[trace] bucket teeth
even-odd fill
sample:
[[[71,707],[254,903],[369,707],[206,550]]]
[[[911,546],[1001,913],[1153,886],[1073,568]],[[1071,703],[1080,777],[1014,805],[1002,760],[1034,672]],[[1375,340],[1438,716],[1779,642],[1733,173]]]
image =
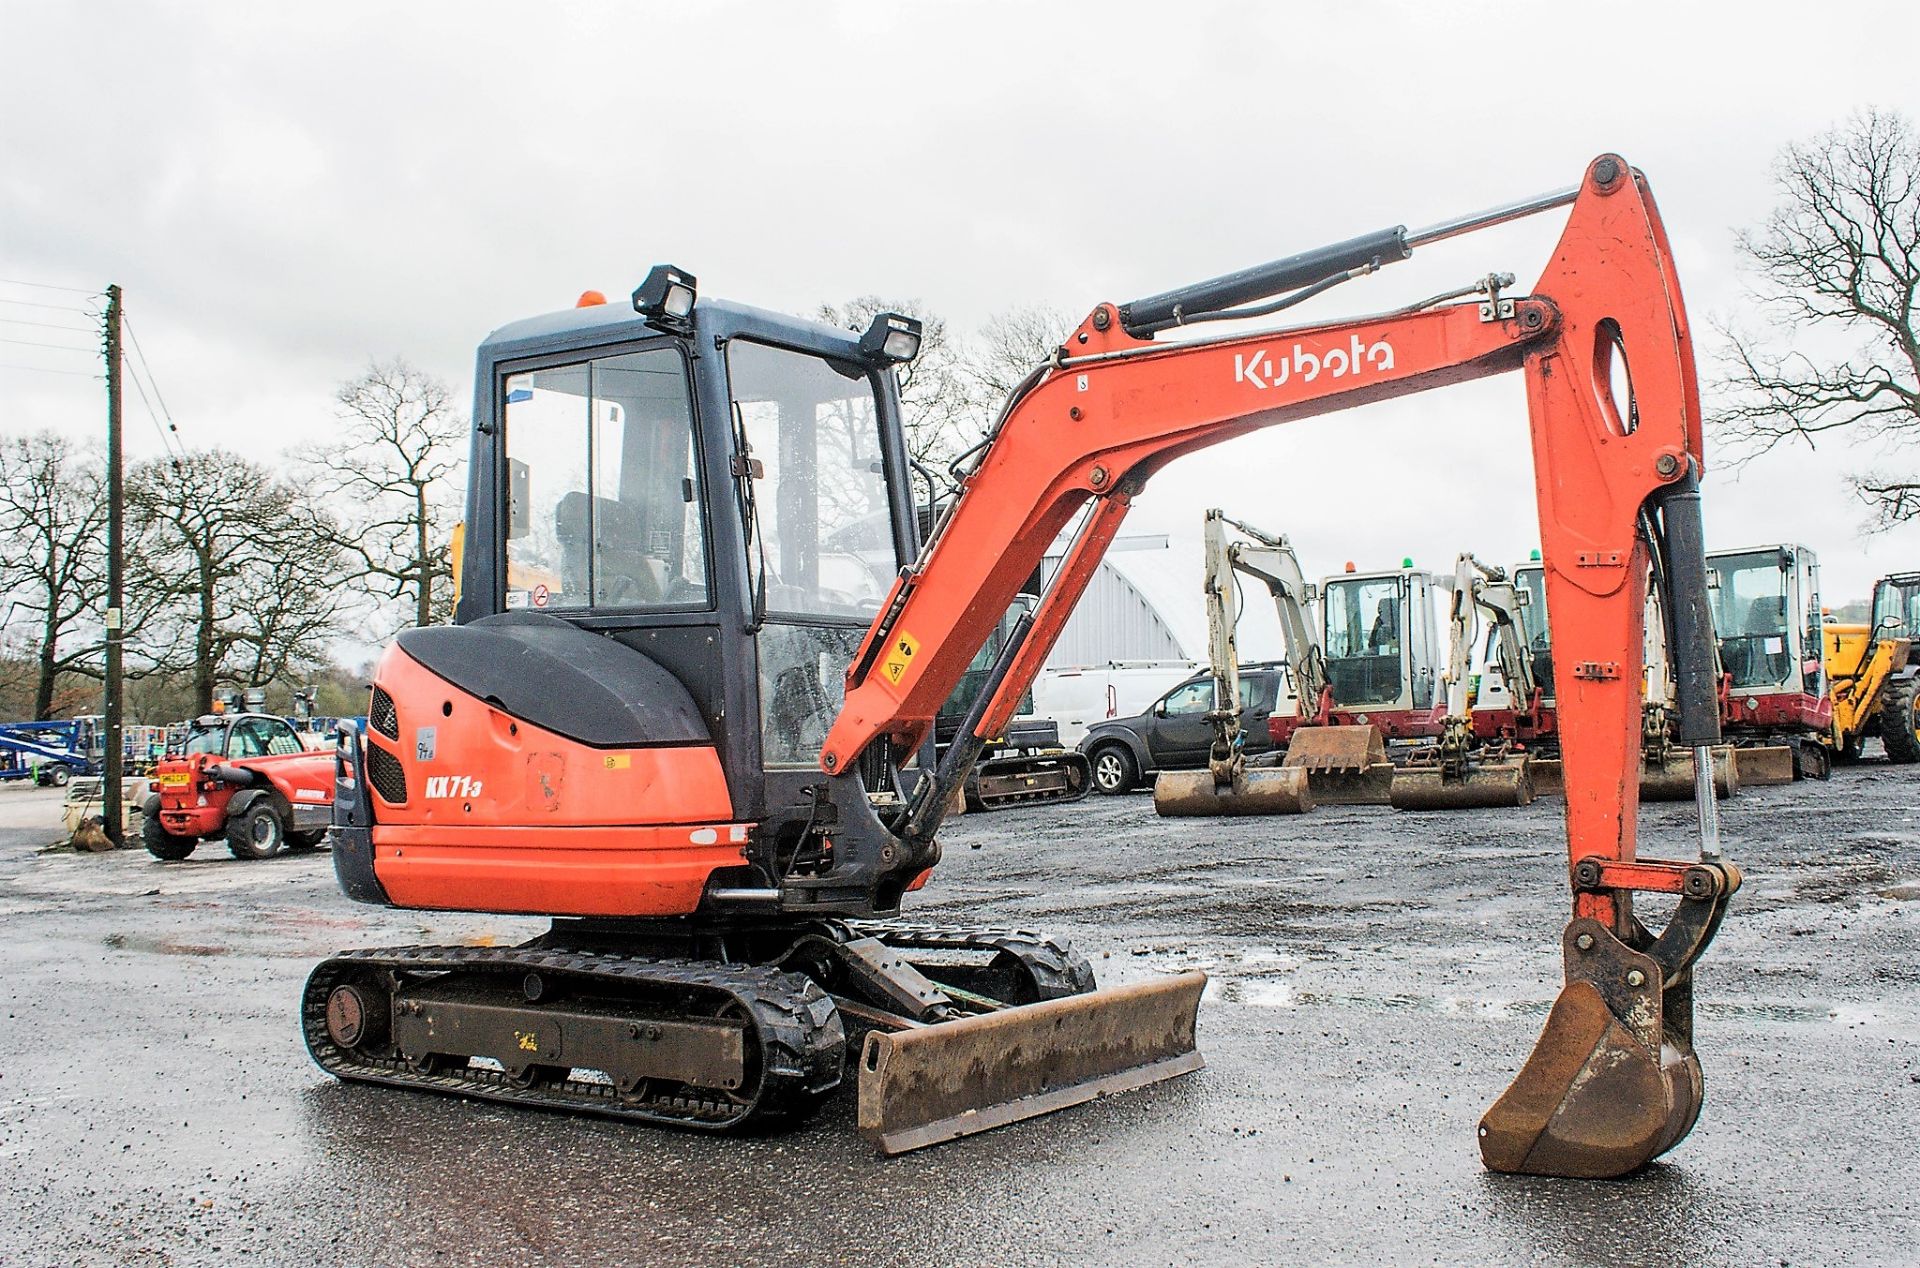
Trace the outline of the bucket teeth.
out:
[[[1286,769],[1304,769],[1308,775],[1308,786],[1315,803],[1330,805],[1389,805],[1394,768],[1387,757],[1379,729],[1369,724],[1358,725],[1302,727],[1294,732],[1281,765]]]
[[[1691,1028],[1690,992],[1685,981],[1668,988],[1654,958],[1632,950],[1595,921],[1576,920],[1567,931],[1568,979],[1528,1060],[1512,1084],[1484,1116],[1478,1129],[1483,1160],[1488,1169],[1501,1172],[1582,1178],[1610,1178],[1633,1172],[1683,1139],[1696,1121],[1704,1094],[1701,1068],[1686,1037]]]

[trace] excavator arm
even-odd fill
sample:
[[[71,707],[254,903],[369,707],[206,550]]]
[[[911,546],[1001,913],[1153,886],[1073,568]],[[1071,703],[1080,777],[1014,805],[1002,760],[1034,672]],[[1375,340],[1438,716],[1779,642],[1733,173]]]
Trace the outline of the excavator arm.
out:
[[[974,738],[996,735],[1033,678],[1145,481],[1174,458],[1275,425],[1507,372],[1523,372],[1527,390],[1542,545],[1557,664],[1573,918],[1565,934],[1567,982],[1531,1060],[1480,1126],[1483,1160],[1494,1170],[1593,1176],[1630,1172],[1686,1135],[1700,1106],[1700,1070],[1691,1048],[1691,966],[1716,927],[1739,873],[1720,861],[1708,790],[1698,863],[1642,861],[1636,855],[1643,595],[1654,551],[1675,604],[1680,732],[1708,767],[1718,724],[1706,660],[1712,650],[1698,496],[1703,444],[1691,338],[1665,232],[1644,178],[1615,155],[1602,155],[1573,190],[1413,233],[1391,230],[1128,305],[1099,304],[1054,359],[1014,395],[919,558],[900,574],[848,671],[845,699],[820,752],[823,771],[858,788],[862,756],[879,740],[909,752],[1048,545],[1082,512],[1086,514],[1030,625],[996,666],[997,687],[969,721]],[[1176,343],[1154,343],[1155,332],[1220,317],[1259,316],[1393,261],[1421,244],[1569,203],[1567,226],[1530,295],[1503,295],[1504,277],[1486,278],[1478,301],[1424,305],[1372,317]],[[944,766],[894,822],[904,870],[931,865],[942,790],[954,774]],[[1631,896],[1640,889],[1679,895],[1679,909],[1657,937],[1636,920]],[[1630,361],[1630,396],[1616,397],[1613,367]],[[967,746],[957,741],[948,757],[964,766]]]
[[[1525,592],[1504,576],[1499,580],[1489,581],[1479,587],[1475,597],[1476,604],[1492,623],[1497,646],[1496,653],[1508,695],[1515,709],[1530,711],[1537,707],[1537,686],[1531,657],[1527,651],[1520,609],[1523,605]]]
[[[1215,731],[1205,772],[1161,771],[1153,788],[1156,811],[1162,815],[1269,814],[1299,813],[1312,808],[1307,772],[1270,766],[1251,770],[1244,751],[1239,690],[1240,676],[1236,634],[1240,611],[1238,573],[1260,579],[1274,599],[1287,647],[1287,662],[1303,714],[1310,720],[1320,714],[1327,683],[1319,640],[1305,614],[1309,589],[1290,544],[1228,517],[1217,508],[1207,511],[1204,526],[1206,600],[1214,706],[1208,718]],[[1244,531],[1253,540],[1231,541],[1228,526]]]
[[[1286,650],[1286,662],[1298,700],[1299,714],[1308,725],[1316,722],[1326,708],[1327,677],[1324,651],[1316,624],[1310,619],[1309,608],[1315,594],[1287,537],[1273,536],[1243,522],[1222,516],[1224,523],[1239,530],[1252,540],[1230,544],[1228,558],[1231,569],[1262,581],[1274,602]],[[1221,513],[1209,510],[1210,520]]]

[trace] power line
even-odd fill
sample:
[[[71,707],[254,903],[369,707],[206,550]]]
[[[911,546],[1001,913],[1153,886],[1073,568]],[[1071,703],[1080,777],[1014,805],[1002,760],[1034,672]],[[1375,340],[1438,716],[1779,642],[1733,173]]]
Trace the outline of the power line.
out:
[[[14,339],[0,336],[0,343],[86,353],[96,355],[98,348]]]
[[[24,319],[0,317],[0,324],[20,325],[40,327],[58,330],[66,330],[81,333],[96,333],[91,327],[69,325],[65,324]]]
[[[0,304],[29,308],[81,313],[93,316],[100,316],[97,311],[78,304],[56,304],[16,299],[0,296]]]
[[[101,378],[100,374],[88,371],[69,370],[15,363],[0,362],[0,369],[6,369],[60,375],[83,377],[97,380]]]
[[[179,456],[184,456],[184,444],[179,441],[179,431],[166,404],[153,371],[129,319],[123,311],[121,315],[122,324],[148,383],[152,387],[154,399],[159,403],[160,415],[165,417],[166,432],[160,436],[170,456],[175,456],[167,443],[169,432],[182,452]],[[140,385],[138,376],[131,375],[136,386],[145,404],[145,391]],[[155,416],[154,421],[157,430],[160,425],[160,419]],[[151,418],[153,411],[149,404],[148,409]]]
[[[39,289],[80,294],[98,298],[103,295],[102,290],[42,283],[13,279],[0,278],[0,284],[21,286]]]

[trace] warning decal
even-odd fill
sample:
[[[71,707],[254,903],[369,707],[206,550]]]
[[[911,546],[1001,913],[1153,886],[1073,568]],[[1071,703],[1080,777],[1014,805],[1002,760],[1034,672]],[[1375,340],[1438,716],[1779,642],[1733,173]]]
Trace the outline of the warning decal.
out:
[[[906,632],[896,632],[891,637],[887,653],[881,665],[882,672],[887,682],[894,685],[901,683],[919,649],[919,642]]]

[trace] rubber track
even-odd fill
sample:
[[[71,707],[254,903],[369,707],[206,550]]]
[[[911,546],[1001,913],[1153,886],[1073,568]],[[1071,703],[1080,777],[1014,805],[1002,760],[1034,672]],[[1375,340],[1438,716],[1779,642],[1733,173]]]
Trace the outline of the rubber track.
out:
[[[1046,936],[1023,930],[948,926],[902,921],[849,921],[849,929],[878,938],[886,945],[904,950],[991,950],[1009,953],[1025,967],[1033,982],[1038,1000],[1055,999],[1092,991],[1097,983],[1089,962],[1066,944]]]
[[[809,1113],[842,1082],[846,1057],[844,1029],[832,1001],[806,977],[770,968],[675,960],[655,960],[553,949],[420,946],[348,951],[324,961],[311,973],[302,999],[302,1029],[310,1052],[320,1067],[338,1078],[479,1097],[519,1105],[590,1113],[632,1121],[712,1131],[797,1119]],[[760,1076],[751,1101],[743,1104],[729,1096],[661,1095],[645,1099],[623,1098],[611,1085],[571,1080],[520,1088],[503,1073],[469,1067],[421,1073],[397,1057],[365,1055],[341,1048],[327,1035],[325,1005],[333,986],[371,970],[430,974],[471,968],[515,975],[535,971],[561,980],[582,978],[647,995],[700,993],[737,1006],[750,1019],[749,1040],[756,1040]]]

